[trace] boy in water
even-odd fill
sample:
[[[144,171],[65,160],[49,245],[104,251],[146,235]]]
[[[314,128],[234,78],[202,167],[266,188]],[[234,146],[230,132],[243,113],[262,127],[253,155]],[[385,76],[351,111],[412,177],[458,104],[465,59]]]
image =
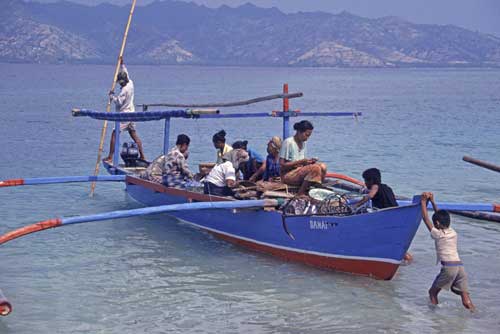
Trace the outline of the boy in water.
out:
[[[450,216],[448,212],[444,210],[439,210],[435,203],[433,194],[429,192],[424,192],[421,197],[422,217],[432,237],[435,241],[435,245],[437,254],[437,261],[441,262],[442,267],[440,272],[437,276],[428,292],[432,304],[438,305],[438,293],[443,289],[450,289],[454,293],[461,296],[463,306],[473,312],[475,308],[470,298],[467,286],[467,276],[457,251],[457,234],[450,226]],[[433,207],[434,213],[432,217],[432,223],[428,216],[427,205],[429,200]]]

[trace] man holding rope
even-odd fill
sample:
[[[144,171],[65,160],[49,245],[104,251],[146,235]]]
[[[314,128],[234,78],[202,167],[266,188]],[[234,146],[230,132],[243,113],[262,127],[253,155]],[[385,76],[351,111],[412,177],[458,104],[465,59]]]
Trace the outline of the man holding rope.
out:
[[[134,86],[133,82],[129,77],[128,72],[124,64],[122,56],[120,59],[120,71],[117,76],[117,82],[121,88],[120,92],[116,97],[114,91],[110,91],[109,95],[110,101],[115,103],[117,112],[135,112],[134,99]],[[120,127],[119,131],[127,130],[130,136],[134,141],[137,144],[140,156],[140,159],[145,160],[142,143],[136,132],[134,122],[124,122],[120,123]],[[103,160],[111,162],[113,160],[115,140],[115,129],[114,129],[111,137],[109,155]]]

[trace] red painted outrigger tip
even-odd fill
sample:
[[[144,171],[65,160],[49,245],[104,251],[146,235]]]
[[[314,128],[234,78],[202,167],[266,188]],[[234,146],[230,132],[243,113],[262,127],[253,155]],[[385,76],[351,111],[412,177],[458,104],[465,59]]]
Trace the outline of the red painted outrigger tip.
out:
[[[15,186],[24,185],[24,179],[12,179],[10,180],[0,181],[0,187],[4,187]]]
[[[9,241],[31,233],[37,232],[39,231],[56,227],[62,224],[62,220],[59,218],[54,218],[56,219],[51,219],[20,228],[0,236],[0,245]]]
[[[3,294],[1,290],[0,291],[0,316],[6,316],[12,312],[12,306],[10,303]]]

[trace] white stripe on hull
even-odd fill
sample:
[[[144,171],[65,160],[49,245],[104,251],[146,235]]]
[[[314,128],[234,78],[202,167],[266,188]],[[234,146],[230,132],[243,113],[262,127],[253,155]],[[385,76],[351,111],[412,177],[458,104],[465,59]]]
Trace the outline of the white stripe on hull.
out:
[[[351,256],[311,251],[267,243],[233,234],[225,232],[194,223],[183,219],[177,218],[186,223],[197,227],[201,229],[220,234],[237,239],[273,248],[289,251],[306,254],[319,256],[333,258],[353,260],[376,261],[400,265],[402,261],[386,258],[371,257]]]

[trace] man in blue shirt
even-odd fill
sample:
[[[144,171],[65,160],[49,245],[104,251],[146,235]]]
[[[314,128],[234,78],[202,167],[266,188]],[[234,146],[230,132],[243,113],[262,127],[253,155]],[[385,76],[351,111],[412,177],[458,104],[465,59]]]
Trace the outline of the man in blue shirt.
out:
[[[249,159],[246,163],[241,166],[241,170],[243,174],[243,180],[249,180],[252,175],[259,169],[262,164],[264,160],[260,154],[253,150],[247,148],[248,141],[238,141],[232,144],[233,149],[243,149],[248,152]]]

